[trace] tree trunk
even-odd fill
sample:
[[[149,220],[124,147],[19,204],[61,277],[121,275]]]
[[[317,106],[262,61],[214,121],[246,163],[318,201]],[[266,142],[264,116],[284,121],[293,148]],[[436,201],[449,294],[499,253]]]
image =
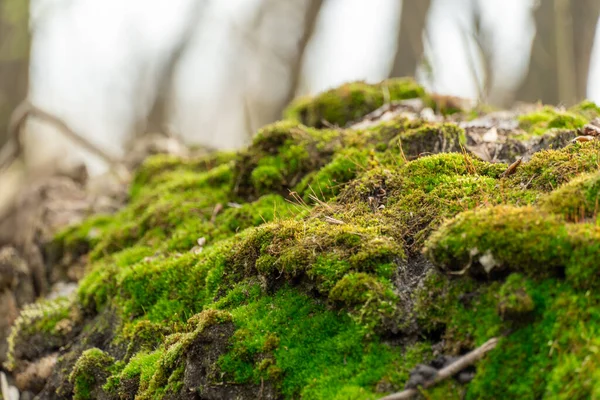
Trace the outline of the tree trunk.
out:
[[[423,34],[426,24],[426,20],[431,1],[429,0],[403,0],[401,10],[400,25],[398,31],[398,35],[394,60],[392,67],[389,73],[389,77],[393,77],[414,76],[417,68],[422,58],[424,50],[423,38]]]
[[[246,129],[250,137],[256,128],[281,118],[283,111],[296,95],[302,80],[302,68],[304,63],[306,50],[315,31],[319,14],[326,0],[300,0],[284,2],[277,0],[263,0],[252,22],[249,26],[250,32],[245,35],[245,39],[251,47],[248,64],[255,63],[257,70],[252,79],[242,76],[244,90]],[[272,89],[268,94],[264,92],[263,87],[267,86],[275,79],[282,83],[277,89]],[[272,31],[277,25],[272,23],[276,20],[285,20],[289,28],[278,31]]]
[[[517,100],[532,102],[539,101],[550,104],[557,104],[561,103],[571,104],[583,100],[586,96],[590,59],[595,33],[595,28],[600,12],[600,0],[541,0],[539,7],[533,12],[536,25],[536,33],[532,46],[529,67],[526,77],[516,94]]]
[[[573,33],[574,41],[573,46],[576,63],[576,91],[577,101],[586,98],[591,55],[594,43],[597,22],[600,16],[600,0],[571,0],[571,12],[573,24]]]
[[[284,109],[296,96],[301,80],[302,67],[304,62],[304,58],[308,44],[314,33],[318,16],[323,4],[324,0],[309,0],[304,13],[303,22],[303,28],[299,38],[295,53],[291,60],[289,65],[290,75],[290,81],[288,88],[281,105],[276,112],[276,116],[281,116]]]
[[[11,114],[16,107],[26,98],[28,89],[30,40],[29,23],[29,0],[0,0],[0,147],[5,144],[8,138],[7,131]]]
[[[180,62],[193,39],[197,27],[199,23],[201,10],[204,6],[199,0],[194,6],[187,19],[185,28],[178,42],[169,56],[169,58],[159,77],[157,84],[157,89],[153,103],[144,126],[141,132],[136,132],[136,134],[153,133],[166,133],[167,128],[170,118],[170,111],[174,81]]]
[[[536,33],[532,45],[529,66],[527,74],[516,94],[517,100],[533,102],[540,100],[545,103],[556,104],[559,102],[558,93],[558,74],[556,66],[556,51],[554,25],[554,0],[541,0],[539,6],[534,12],[534,17],[536,28]]]

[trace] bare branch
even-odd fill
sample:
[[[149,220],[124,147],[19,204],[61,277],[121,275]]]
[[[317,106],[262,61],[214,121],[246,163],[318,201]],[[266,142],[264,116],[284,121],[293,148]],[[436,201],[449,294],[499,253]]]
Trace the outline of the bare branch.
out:
[[[121,166],[121,162],[110,155],[81,135],[76,132],[61,119],[35,106],[30,101],[24,100],[12,113],[8,129],[8,136],[10,144],[7,143],[0,154],[0,170],[6,169],[22,155],[23,149],[21,134],[22,128],[29,117],[35,117],[53,126],[57,129],[66,137],[86,150],[102,159],[123,178],[127,178],[128,172]]]

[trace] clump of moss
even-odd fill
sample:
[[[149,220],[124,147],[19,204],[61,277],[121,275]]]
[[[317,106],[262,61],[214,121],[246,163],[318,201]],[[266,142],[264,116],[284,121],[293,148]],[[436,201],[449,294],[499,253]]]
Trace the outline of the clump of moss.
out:
[[[564,215],[569,221],[582,221],[587,218],[591,218],[597,216],[600,198],[600,174],[595,173],[584,174],[574,179],[551,193],[540,201],[540,206],[547,210],[555,213]]]
[[[331,290],[329,297],[331,300],[340,302],[351,307],[357,305],[361,306],[358,312],[353,313],[359,322],[369,327],[380,325],[384,322],[383,318],[395,318],[394,314],[398,312],[397,304],[399,299],[388,282],[382,281],[371,275],[364,273],[349,273],[344,276]]]
[[[164,154],[151,156],[146,159],[136,172],[130,191],[132,199],[138,197],[142,192],[150,190],[158,185],[166,182],[180,174],[187,173],[198,173],[205,172],[218,166],[229,163],[235,159],[235,153],[219,152],[214,154],[188,159],[183,159],[180,157]]]
[[[591,120],[600,116],[600,108],[593,102],[589,100],[585,100],[573,106],[568,110],[573,113],[584,116],[586,119]]]
[[[365,331],[349,317],[327,309],[324,304],[289,287],[285,287],[271,296],[263,296],[233,311],[233,319],[239,329],[231,339],[231,351],[220,359],[221,368],[227,373],[226,377],[238,383],[260,383],[261,379],[271,379],[270,374],[277,372],[283,379],[279,390],[287,397],[320,398],[343,398],[345,393],[352,393],[359,398],[367,398],[376,396],[369,388],[384,380],[393,388],[401,388],[412,366],[431,351],[429,345],[422,344],[409,348],[405,352],[395,351],[393,347],[365,337]],[[277,347],[269,351],[271,361],[264,361],[265,348],[274,335],[279,339]]]
[[[430,237],[426,251],[429,258],[447,273],[468,273],[476,277],[496,277],[506,275],[510,272],[520,272],[539,279],[564,276],[574,286],[580,288],[592,288],[598,286],[597,268],[593,257],[599,249],[600,228],[591,223],[575,224],[569,223],[559,216],[530,207],[517,208],[501,206],[492,208],[462,213]]]
[[[500,289],[499,294],[500,298],[498,311],[501,317],[506,320],[521,320],[528,317],[534,310],[535,305],[530,295],[527,291],[526,279],[521,274],[511,274],[507,279]]]
[[[597,171],[600,164],[600,141],[591,141],[582,143],[575,143],[559,150],[545,150],[535,153],[529,162],[523,163],[511,177],[507,178],[510,183],[521,188],[533,189],[546,192],[549,192],[568,182],[580,174]]]
[[[429,258],[438,266],[449,273],[468,273],[476,277],[490,277],[506,275],[510,271],[521,271],[542,277],[559,276],[566,256],[569,252],[568,233],[563,220],[559,217],[543,213],[532,207],[517,208],[504,206],[465,212],[461,214],[434,233],[428,240],[426,251]]]
[[[267,288],[273,287],[282,276],[287,280],[305,280],[319,292],[335,301],[339,301],[358,306],[358,313],[369,314],[369,319],[380,318],[372,314],[377,310],[381,316],[391,316],[394,312],[394,298],[390,280],[394,267],[405,258],[402,247],[389,238],[379,235],[376,228],[363,228],[357,225],[343,224],[331,224],[317,218],[308,220],[280,223],[267,225],[252,233],[235,247],[233,253],[226,262],[231,267],[231,272],[225,275],[224,285],[230,285],[231,280],[237,280],[241,277],[256,274],[261,277]],[[348,302],[343,294],[346,287],[354,281],[350,280],[340,282],[352,272],[375,273],[384,280],[361,280],[365,284],[370,282],[373,293],[365,292],[363,298]],[[374,301],[387,305],[368,309],[359,306],[369,304]],[[355,276],[369,278],[366,274]]]
[[[186,350],[202,335],[205,330],[214,325],[222,324],[231,321],[231,314],[225,311],[210,309],[191,317],[188,321],[186,333],[172,335],[164,341],[163,346],[151,353],[142,352],[128,363],[120,374],[120,380],[129,381],[133,379],[139,381],[136,398],[145,399],[161,398],[168,394],[177,395],[183,386],[183,374]]]
[[[400,135],[390,143],[391,147],[401,148],[403,153],[407,156],[417,158],[419,155],[426,154],[461,152],[466,142],[466,138],[464,130],[453,124],[448,124],[432,125],[426,124],[418,128],[411,130],[404,135]]]
[[[560,111],[553,107],[546,106],[532,113],[519,116],[519,126],[528,133],[535,136],[541,136],[549,130],[551,129],[574,130],[583,127],[588,121],[585,117],[574,112],[564,111]]]
[[[116,391],[121,398],[128,398],[133,397],[139,392],[143,392],[148,389],[151,380],[156,371],[158,361],[164,352],[157,350],[152,352],[142,351],[137,352],[129,361],[122,371],[116,376],[109,377],[109,385],[117,387]]]
[[[92,348],[84,351],[77,361],[69,376],[69,382],[73,384],[74,390],[74,400],[85,400],[98,398],[104,384],[110,373],[110,368],[115,362],[114,358],[97,348]]]
[[[127,330],[123,332],[124,340],[128,341],[127,352],[125,359],[131,358],[134,354],[142,352],[154,351],[162,343],[163,343],[166,336],[171,333],[170,329],[164,325],[146,320],[140,320],[134,324],[126,326]]]
[[[339,194],[344,184],[350,181],[366,168],[371,156],[369,150],[361,150],[354,148],[349,148],[338,151],[328,164],[306,176],[293,190],[301,194],[305,202],[310,204],[315,202],[315,198],[324,201],[328,201]]]
[[[339,138],[341,133],[334,131],[320,131],[291,122],[285,121],[270,125],[259,130],[250,147],[245,151],[241,153],[235,165],[234,191],[236,195],[245,198],[254,198],[267,193],[280,193],[286,195],[287,191],[297,185],[306,174],[323,166],[333,154],[341,145]]]
[[[413,80],[408,78],[392,79],[374,85],[361,82],[348,83],[338,88],[322,93],[315,98],[307,97],[295,100],[284,112],[284,117],[317,128],[332,125],[343,127],[350,122],[355,121],[383,105],[385,101],[391,101],[415,98],[427,98],[424,89]]]
[[[14,323],[8,341],[8,356],[7,367],[13,370],[16,366],[16,360],[33,360],[40,356],[39,352],[41,348],[47,351],[56,350],[65,344],[72,335],[73,326],[81,317],[73,304],[73,299],[61,297],[54,300],[46,300],[25,306],[21,311],[19,316]]]

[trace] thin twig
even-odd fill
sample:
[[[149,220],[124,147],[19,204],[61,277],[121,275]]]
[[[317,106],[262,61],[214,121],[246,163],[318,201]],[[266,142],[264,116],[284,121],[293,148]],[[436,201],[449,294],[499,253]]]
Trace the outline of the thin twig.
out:
[[[498,342],[498,338],[492,338],[479,347],[461,357],[454,362],[438,371],[438,373],[435,378],[421,386],[426,389],[446,379],[451,377],[479,360],[488,352],[495,348]],[[383,397],[379,400],[402,400],[411,398],[419,393],[419,389],[406,389],[406,390]]]

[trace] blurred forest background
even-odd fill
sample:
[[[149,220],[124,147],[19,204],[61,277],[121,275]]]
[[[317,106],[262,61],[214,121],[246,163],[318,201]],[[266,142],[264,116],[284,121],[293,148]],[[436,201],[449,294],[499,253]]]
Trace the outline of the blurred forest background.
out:
[[[284,107],[297,95],[312,94],[350,80],[376,81],[390,77],[413,75],[428,89],[443,94],[460,96],[506,108],[519,101],[570,105],[586,97],[600,101],[600,49],[595,46],[600,0],[172,0],[0,0],[0,143],[6,143],[10,115],[25,98],[43,110],[61,119],[72,129],[109,154],[122,157],[131,138],[156,131],[179,134],[187,143],[224,149],[243,147],[257,128],[279,118]],[[84,158],[92,174],[102,172],[107,166],[42,121],[31,117],[22,132],[26,165],[42,165],[52,159]]]

